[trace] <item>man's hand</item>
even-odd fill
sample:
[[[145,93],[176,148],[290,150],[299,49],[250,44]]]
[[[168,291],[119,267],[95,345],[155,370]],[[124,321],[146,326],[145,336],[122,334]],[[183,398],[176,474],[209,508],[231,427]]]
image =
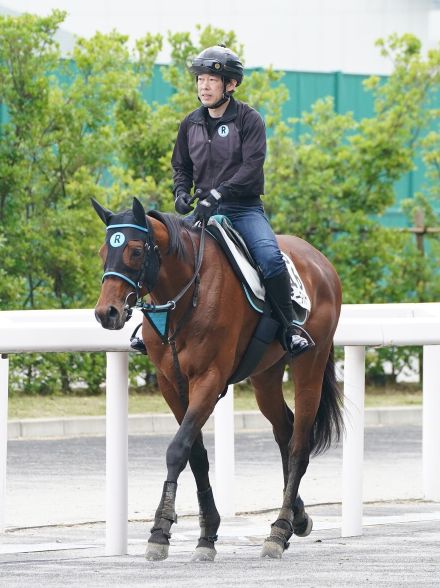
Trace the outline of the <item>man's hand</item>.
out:
[[[216,211],[221,199],[221,195],[216,189],[212,189],[207,197],[199,201],[196,207],[194,214],[196,221],[201,221],[206,223],[209,219]]]
[[[178,194],[175,200],[175,210],[180,214],[184,215],[190,212],[194,209],[189,203],[191,196],[187,193],[182,191],[178,193]]]

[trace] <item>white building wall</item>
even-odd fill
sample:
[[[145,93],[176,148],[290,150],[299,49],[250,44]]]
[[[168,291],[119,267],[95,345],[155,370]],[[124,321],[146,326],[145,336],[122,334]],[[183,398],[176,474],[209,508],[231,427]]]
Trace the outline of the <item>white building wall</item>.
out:
[[[216,26],[227,30],[234,29],[245,48],[245,62],[247,66],[266,66],[271,64],[280,69],[318,71],[341,71],[355,73],[389,73],[391,65],[382,58],[374,45],[375,39],[394,33],[411,32],[420,38],[426,48],[433,45],[440,38],[440,3],[436,0],[269,0],[261,4],[254,0],[33,0],[1,0],[3,4],[15,10],[47,14],[51,8],[65,9],[70,13],[63,28],[83,36],[90,36],[97,30],[107,32],[115,28],[135,39],[148,32],[165,34],[169,31],[195,31],[196,24]],[[170,58],[167,46],[158,59],[164,64]]]

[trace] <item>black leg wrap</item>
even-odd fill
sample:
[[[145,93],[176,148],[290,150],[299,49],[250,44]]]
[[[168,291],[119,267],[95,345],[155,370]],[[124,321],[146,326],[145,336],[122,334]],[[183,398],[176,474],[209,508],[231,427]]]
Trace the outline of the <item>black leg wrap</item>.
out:
[[[271,525],[271,531],[270,536],[266,538],[266,541],[272,541],[280,545],[284,550],[288,549],[289,545],[289,540],[293,533],[293,529],[291,523],[284,519],[279,519]]]
[[[213,548],[214,544],[217,539],[217,532],[220,525],[220,517],[215,504],[211,486],[206,490],[201,492],[197,492],[197,496],[199,504],[199,523],[201,531],[201,535],[199,539],[197,547],[202,547]]]
[[[293,524],[293,513],[291,509],[282,508],[279,514],[279,518],[271,525],[271,531],[270,535],[265,541],[272,541],[279,544],[285,551],[289,546],[289,540],[292,535],[294,531]]]
[[[148,541],[150,543],[169,544],[169,539],[171,536],[170,530],[173,523],[177,523],[177,516],[175,512],[175,502],[177,487],[177,483],[165,481],[161,500],[155,514],[155,519],[153,527],[151,529],[151,535]]]

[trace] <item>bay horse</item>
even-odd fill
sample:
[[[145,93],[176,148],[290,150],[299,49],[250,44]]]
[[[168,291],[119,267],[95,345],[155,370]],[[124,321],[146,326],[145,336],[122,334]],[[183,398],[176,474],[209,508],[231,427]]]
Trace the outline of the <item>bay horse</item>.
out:
[[[167,475],[149,539],[146,554],[148,561],[168,558],[171,525],[176,522],[175,503],[178,479],[188,462],[196,481],[201,535],[191,561],[213,561],[216,554],[215,544],[220,521],[209,479],[209,461],[203,442],[202,429],[240,361],[258,321],[258,314],[248,303],[239,281],[215,240],[205,236],[204,227],[192,227],[187,220],[171,214],[147,213],[138,199],[134,198],[132,208],[115,214],[92,199],[95,210],[107,227],[106,243],[100,249],[104,270],[100,295],[95,310],[96,317],[103,327],[110,330],[121,329],[130,316],[135,303],[149,293],[151,302],[145,305],[154,311],[163,311],[163,325],[156,329],[144,318],[142,334],[150,359],[156,367],[158,383],[162,394],[180,425],[166,452]],[[336,380],[333,353],[333,338],[339,318],[341,303],[341,287],[337,273],[326,257],[304,240],[293,236],[277,236],[280,247],[295,263],[311,302],[311,311],[305,326],[315,342],[315,347],[292,360],[277,340],[271,343],[250,377],[259,408],[271,424],[281,455],[284,479],[283,501],[279,514],[263,544],[262,557],[281,558],[291,536],[307,536],[312,530],[312,521],[298,492],[300,482],[307,469],[310,454],[325,451],[334,439],[338,439],[342,431],[341,397]],[[291,369],[294,386],[294,415],[284,400],[282,388],[283,375],[287,364]]]

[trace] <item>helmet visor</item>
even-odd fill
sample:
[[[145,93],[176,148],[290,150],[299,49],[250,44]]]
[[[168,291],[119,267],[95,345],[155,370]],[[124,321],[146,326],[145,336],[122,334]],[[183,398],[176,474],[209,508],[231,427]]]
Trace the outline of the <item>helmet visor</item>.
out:
[[[223,65],[220,61],[213,59],[200,58],[196,58],[192,61],[191,66],[195,69],[203,68],[213,72],[214,74],[215,72],[222,73]]]

